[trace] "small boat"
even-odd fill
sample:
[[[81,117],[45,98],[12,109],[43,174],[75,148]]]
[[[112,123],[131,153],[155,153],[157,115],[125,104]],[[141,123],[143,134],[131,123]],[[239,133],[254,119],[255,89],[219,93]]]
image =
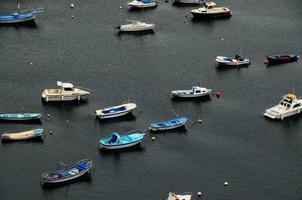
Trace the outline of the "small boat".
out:
[[[0,120],[4,120],[17,121],[22,121],[33,120],[37,120],[41,118],[41,114],[39,113],[7,113],[5,114],[0,114]]]
[[[13,24],[26,22],[34,20],[37,16],[44,12],[43,9],[39,8],[40,9],[21,10],[19,9],[20,7],[20,5],[18,5],[18,11],[14,11],[12,14],[4,15],[0,15],[0,24]]]
[[[137,105],[134,103],[128,103],[124,104],[112,107],[102,108],[104,109],[95,110],[96,116],[100,118],[101,119],[113,118],[123,116],[130,113],[135,109],[136,109]]]
[[[205,4],[205,1],[201,0],[174,0],[174,4],[191,4],[195,5],[200,4]]]
[[[191,200],[192,196],[192,193],[185,193],[180,195],[180,194],[177,195],[171,192],[170,192],[167,200]]]
[[[134,0],[130,2],[129,1],[128,6],[131,8],[148,8],[155,7],[157,6],[157,2],[153,0]]]
[[[85,90],[88,90],[86,89],[82,89],[74,87],[73,84],[69,83],[65,83],[58,81],[57,80],[58,89],[45,89],[42,94],[42,100],[47,101],[45,102],[54,101],[65,101],[80,100],[86,97],[91,93]]]
[[[235,57],[231,57],[219,56],[216,57],[216,61],[217,65],[222,66],[223,66],[227,65],[232,66],[249,65],[250,64],[250,60],[246,57],[237,55]]]
[[[144,140],[145,133],[134,133],[123,135],[119,135],[118,133],[114,132],[107,138],[100,139],[98,148],[99,147],[101,150],[102,148],[107,149],[120,149],[134,146],[142,142],[143,138]]]
[[[175,90],[171,92],[173,98],[174,97],[187,98],[200,97],[204,96],[209,95],[213,92],[211,91],[213,90],[197,86],[193,86],[191,90]]]
[[[44,130],[45,129],[35,129],[31,130],[22,132],[12,133],[5,133],[1,135],[2,140],[24,140],[36,138],[41,137]]]
[[[297,61],[300,57],[298,55],[294,54],[290,54],[286,55],[275,55],[267,56],[265,61],[263,62],[268,65],[279,64],[291,62]]]
[[[162,122],[159,122],[150,124],[150,125],[149,129],[153,131],[157,131],[166,130],[175,129],[180,127],[185,126],[186,122],[187,124],[188,118],[184,117],[182,117],[180,118],[174,119]]]
[[[147,23],[135,20],[126,20],[132,23],[118,26],[117,29],[121,30],[119,31],[128,32],[132,32],[145,31],[149,31],[154,29],[155,25],[156,24],[151,23]]]
[[[191,12],[194,18],[213,18],[226,17],[230,17],[232,13],[230,9],[225,7],[214,7],[217,5],[212,1],[210,2],[206,2],[204,6],[204,7],[199,8],[191,10]]]
[[[268,117],[272,119],[283,119],[286,117],[293,116],[291,115],[299,114],[302,110],[302,99],[297,99],[296,95],[292,94],[286,94],[282,99],[279,104],[266,110],[264,114],[264,116]]]
[[[44,185],[49,185],[61,183],[76,179],[86,174],[89,174],[93,166],[92,160],[86,159],[84,159],[77,162],[73,165],[57,171],[52,171],[43,173],[41,176],[41,184]]]

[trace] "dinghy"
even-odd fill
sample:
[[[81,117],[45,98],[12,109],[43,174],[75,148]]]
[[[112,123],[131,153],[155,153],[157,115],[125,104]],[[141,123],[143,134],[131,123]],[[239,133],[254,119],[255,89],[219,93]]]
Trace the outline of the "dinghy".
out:
[[[170,192],[167,200],[191,200],[192,196],[192,193],[185,193],[180,195],[180,194],[177,195],[171,192]]]
[[[233,66],[248,65],[250,64],[250,60],[246,57],[237,55],[234,57],[218,56],[216,57],[216,61],[217,65],[222,66],[228,65],[229,66]]]
[[[142,142],[143,138],[144,140],[145,133],[134,133],[123,135],[119,135],[118,133],[114,132],[107,138],[100,139],[98,148],[99,147],[101,150],[102,148],[107,149],[120,149],[134,146]]]
[[[265,61],[263,62],[268,65],[279,64],[291,62],[297,61],[300,57],[298,55],[294,54],[290,54],[286,55],[275,55],[267,56]]]
[[[2,140],[24,140],[36,138],[41,137],[44,130],[45,129],[35,129],[31,130],[22,132],[12,133],[5,133],[1,135]]]
[[[135,20],[127,20],[128,22],[132,22],[131,23],[123,25],[118,26],[117,29],[118,29],[123,32],[131,32],[146,31],[150,31],[154,29],[155,25],[156,24],[151,23],[147,23]]]
[[[102,108],[104,109],[95,110],[96,116],[100,118],[100,119],[104,119],[111,118],[120,117],[126,115],[130,113],[135,109],[136,109],[137,105],[134,103],[128,103],[124,104],[112,107]]]
[[[213,92],[211,91],[213,90],[197,86],[193,86],[191,90],[175,90],[171,92],[172,97],[187,98],[201,97],[204,96],[209,95]]]
[[[131,8],[148,8],[155,7],[157,6],[157,2],[153,0],[134,0],[130,2],[129,1],[128,6]]]
[[[41,118],[41,114],[39,113],[15,113],[11,114],[7,113],[8,114],[0,114],[0,120],[15,121],[20,121],[33,120],[37,120]]]
[[[41,176],[41,184],[44,185],[49,185],[61,183],[76,179],[86,174],[89,174],[93,166],[92,160],[86,159],[84,159],[77,162],[73,165],[57,171],[52,171],[43,173]]]
[[[27,10],[19,11],[21,10],[16,11],[11,14],[5,15],[1,15],[0,18],[0,24],[13,24],[26,22],[34,20],[35,18],[43,12],[43,9],[30,9],[32,10]]]
[[[149,129],[153,131],[158,131],[174,129],[184,126],[185,126],[186,122],[187,124],[188,118],[184,117],[180,117],[182,118],[179,118],[162,122],[159,122],[150,124],[150,125]]]

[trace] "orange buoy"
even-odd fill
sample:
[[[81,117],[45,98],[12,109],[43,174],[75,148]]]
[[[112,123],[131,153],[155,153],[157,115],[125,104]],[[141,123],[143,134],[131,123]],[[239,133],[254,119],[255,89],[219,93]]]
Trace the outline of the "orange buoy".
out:
[[[215,94],[215,96],[219,98],[221,96],[221,92],[220,91],[216,91]]]
[[[264,61],[264,64],[268,64],[268,60],[266,58]]]

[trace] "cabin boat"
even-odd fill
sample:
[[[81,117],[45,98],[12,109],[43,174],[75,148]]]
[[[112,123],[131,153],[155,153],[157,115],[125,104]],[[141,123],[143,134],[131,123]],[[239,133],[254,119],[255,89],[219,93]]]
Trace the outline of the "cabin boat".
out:
[[[189,98],[200,97],[209,95],[213,92],[211,91],[213,90],[197,86],[193,86],[192,89],[188,90],[175,90],[171,92],[172,96],[172,97]]]
[[[185,117],[181,117],[181,118],[174,119],[166,121],[154,123],[151,123],[149,129],[152,131],[158,131],[169,130],[179,128],[185,126],[188,120],[189,119]]]
[[[174,4],[193,4],[194,5],[199,4],[203,4],[206,3],[202,0],[174,0]]]
[[[54,101],[65,101],[80,100],[86,97],[91,93],[86,90],[88,89],[82,89],[74,87],[73,84],[69,83],[65,83],[58,81],[57,84],[59,88],[57,89],[45,89],[42,94],[42,100],[47,101],[45,102]]]
[[[150,31],[154,29],[155,28],[155,24],[151,23],[147,23],[135,20],[126,20],[132,23],[118,26],[117,29],[118,29],[123,32],[131,32],[146,31]]]
[[[177,195],[171,192],[170,192],[168,197],[167,200],[191,200],[192,198],[192,193],[186,193],[179,195],[181,194],[177,194]]]
[[[15,11],[11,14],[5,15],[1,15],[0,18],[0,24],[11,24],[22,23],[32,21],[39,15],[44,12],[43,9],[39,9],[23,10],[22,11],[18,9],[18,11]]]
[[[100,118],[101,119],[105,119],[119,117],[126,115],[130,113],[134,110],[136,109],[137,105],[134,103],[127,103],[125,104],[124,104],[116,106],[104,108],[97,110],[95,110],[96,116]]]
[[[42,134],[44,130],[45,129],[35,129],[31,130],[22,132],[12,133],[5,133],[1,135],[2,140],[25,140],[29,139],[38,138],[40,137],[41,139]]]
[[[108,149],[112,150],[115,149],[119,149],[131,147],[136,145],[142,142],[143,138],[144,140],[145,133],[134,133],[123,135],[119,135],[118,133],[114,132],[107,138],[100,139],[98,147],[100,149]]]
[[[232,66],[248,65],[250,64],[250,60],[246,57],[237,55],[234,57],[218,56],[216,58],[216,62],[218,66],[227,66],[225,65]]]
[[[216,7],[216,5],[215,3],[211,1],[212,2],[206,2],[204,6],[204,7],[199,8],[191,10],[191,12],[194,18],[213,18],[226,17],[230,17],[232,13],[230,9],[225,7]]]
[[[293,116],[291,115],[299,114],[302,110],[302,99],[297,99],[296,95],[292,94],[286,94],[282,99],[279,104],[266,110],[264,114],[264,116],[268,117],[272,119],[283,119],[286,117]]]
[[[60,170],[56,171],[52,171],[43,173],[41,176],[41,182],[42,186],[45,185],[49,185],[61,183],[76,179],[82,176],[87,174],[89,175],[92,169],[93,165],[92,160],[87,159],[83,159],[75,163],[75,164]]]
[[[39,113],[3,113],[5,114],[0,114],[0,120],[13,121],[24,121],[35,120],[39,120],[41,118],[41,114]]]
[[[298,60],[300,57],[296,54],[290,54],[286,55],[275,55],[267,56],[265,61],[263,62],[268,65],[279,64],[291,62],[298,61]]]
[[[131,8],[150,8],[155,7],[157,6],[157,2],[153,0],[134,0],[130,2],[129,1],[128,6]]]

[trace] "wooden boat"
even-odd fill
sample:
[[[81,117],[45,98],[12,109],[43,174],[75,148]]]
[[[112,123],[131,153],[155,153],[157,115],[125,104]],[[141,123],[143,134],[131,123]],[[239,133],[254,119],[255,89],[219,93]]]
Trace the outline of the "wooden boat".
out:
[[[186,98],[190,98],[206,96],[211,94],[213,90],[197,86],[193,86],[191,90],[175,90],[171,92],[172,97]]]
[[[188,118],[184,117],[182,117],[180,118],[174,119],[162,122],[159,122],[150,124],[150,125],[149,129],[153,131],[157,131],[166,130],[175,129],[180,127],[185,126],[186,122],[187,124]]]
[[[10,113],[6,113],[8,114],[0,114],[0,120],[4,120],[17,121],[36,120],[37,120],[41,118],[41,114],[39,113],[12,113],[14,114]]]
[[[226,17],[230,17],[232,13],[230,9],[225,7],[214,7],[217,5],[212,1],[210,2],[206,2],[204,6],[204,7],[199,8],[191,10],[191,14],[192,14],[194,18],[215,18]]]
[[[145,133],[134,133],[123,135],[119,135],[118,133],[114,132],[107,138],[100,139],[98,148],[99,147],[101,149],[119,149],[131,147],[136,145],[140,143],[144,139]]]
[[[130,2],[129,1],[128,6],[131,8],[150,8],[155,7],[157,6],[157,2],[153,0],[134,0]]]
[[[2,140],[24,140],[36,138],[41,137],[44,130],[45,129],[35,129],[31,130],[22,132],[14,133],[5,133],[1,135]]]
[[[297,61],[300,57],[298,55],[294,54],[290,54],[286,55],[275,55],[267,56],[265,61],[263,62],[268,65],[279,64],[291,62]]]
[[[11,14],[5,15],[1,15],[0,18],[0,24],[13,24],[26,22],[34,20],[35,18],[43,12],[43,9],[39,8],[41,9],[22,10],[22,11],[18,9],[18,11],[16,11]],[[19,9],[19,4],[18,7]]]
[[[136,109],[137,105],[134,103],[128,103],[124,104],[112,107],[102,108],[104,109],[95,110],[96,116],[100,118],[100,119],[104,119],[111,118],[120,117],[126,115],[130,113],[135,109]]]
[[[90,174],[90,172],[93,166],[92,160],[86,159],[84,159],[77,162],[73,165],[60,170],[54,171],[46,172],[41,175],[41,184],[44,185],[49,185],[61,183],[76,179],[86,174]]]
[[[225,65],[232,66],[248,65],[250,64],[250,60],[246,57],[237,55],[234,57],[218,56],[216,57],[216,61],[217,65],[222,66],[227,66]]]
[[[167,200],[191,200],[192,196],[192,193],[184,193],[180,195],[180,194],[177,195],[171,192],[170,192]]]

